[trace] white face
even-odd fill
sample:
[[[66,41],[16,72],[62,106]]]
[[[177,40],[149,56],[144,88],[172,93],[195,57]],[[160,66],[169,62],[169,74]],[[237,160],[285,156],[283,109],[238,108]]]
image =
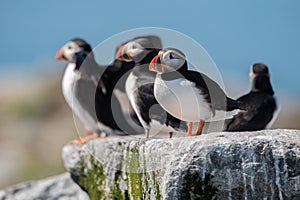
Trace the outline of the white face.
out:
[[[71,41],[67,43],[62,47],[62,55],[64,60],[68,62],[75,62],[75,54],[81,51],[82,51],[82,47],[81,49],[75,42]]]
[[[165,50],[161,50],[158,55],[160,60],[160,64],[157,58],[156,68],[156,72],[159,73],[164,73],[173,72],[179,69],[183,66],[186,61],[185,59],[185,55],[178,50],[174,49],[163,49]]]
[[[149,50],[145,49],[142,45],[137,42],[133,41],[129,42],[124,46],[124,47],[121,53],[124,60],[127,61],[133,61],[137,63],[143,60],[145,57],[149,52]]]
[[[183,65],[185,62],[185,56],[181,53],[177,51],[172,49],[173,50],[168,50],[162,54],[162,62],[164,62],[167,66],[168,67],[174,69],[172,70],[176,70],[183,66]]]

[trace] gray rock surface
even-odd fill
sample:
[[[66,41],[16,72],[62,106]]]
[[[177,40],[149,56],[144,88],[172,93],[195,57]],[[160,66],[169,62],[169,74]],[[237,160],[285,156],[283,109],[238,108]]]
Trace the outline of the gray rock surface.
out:
[[[217,199],[300,199],[300,130],[266,130],[257,132],[229,133],[214,133],[206,134],[196,137],[186,137],[170,139],[142,139],[130,137],[97,139],[80,146],[70,145],[65,146],[63,150],[63,157],[66,168],[72,175],[78,184],[88,192],[91,199]]]
[[[0,192],[0,200],[87,200],[89,199],[86,193],[80,189],[80,187],[71,180],[69,172],[61,175],[48,178],[43,180],[27,182],[28,183],[22,183],[15,186],[10,187]]]

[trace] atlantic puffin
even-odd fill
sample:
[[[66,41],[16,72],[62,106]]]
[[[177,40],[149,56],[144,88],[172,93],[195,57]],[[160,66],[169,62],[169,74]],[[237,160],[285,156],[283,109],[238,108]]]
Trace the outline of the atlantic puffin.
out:
[[[225,121],[225,131],[255,131],[270,128],[276,119],[279,113],[280,109],[279,105],[274,95],[275,94],[270,81],[270,75],[268,67],[263,63],[254,63],[250,68],[250,80],[252,84],[250,92],[238,98],[237,100],[243,103],[247,110],[248,111],[239,113],[232,118]]]
[[[120,59],[128,61],[135,61],[135,66],[132,70],[127,78],[125,88],[131,104],[144,129],[145,137],[147,138],[151,135],[163,132],[164,133],[168,133],[171,138],[174,132],[182,132],[182,130],[186,130],[186,123],[174,117],[165,111],[158,103],[154,96],[154,87],[155,73],[148,70],[148,66],[153,57],[155,56],[162,47],[160,38],[156,36],[151,36],[147,37],[141,37],[135,38],[131,41],[123,45],[119,50]]]
[[[91,46],[84,40],[80,38],[75,38],[64,45],[59,49],[56,55],[56,59],[60,61],[67,62],[68,64],[63,77],[62,84],[62,90],[66,101],[76,115],[85,125],[85,132],[87,137],[80,138],[72,143],[75,144],[80,144],[85,142],[90,139],[97,137],[101,133],[105,133],[105,135],[115,134],[120,135],[127,135],[126,131],[120,128],[120,124],[116,122],[114,114],[112,112],[112,105],[122,119],[126,127],[132,127],[127,125],[128,117],[123,115],[124,113],[120,105],[118,98],[114,95],[112,87],[114,83],[113,80],[118,80],[112,75],[117,74],[118,70],[127,70],[128,63],[121,61],[114,61],[110,66],[103,66],[96,63]],[[133,68],[133,63],[129,63]]]
[[[197,71],[189,70],[185,55],[180,50],[173,48],[167,48],[160,51],[152,60],[149,66],[149,70],[157,73],[156,75],[154,87],[154,96],[162,107],[172,115],[177,118],[188,122],[188,128],[187,135],[190,136],[192,135],[193,122],[200,122],[195,135],[200,135],[206,121],[213,121],[223,119],[230,118],[241,109],[244,109],[241,103],[228,97],[217,83],[204,74]]]

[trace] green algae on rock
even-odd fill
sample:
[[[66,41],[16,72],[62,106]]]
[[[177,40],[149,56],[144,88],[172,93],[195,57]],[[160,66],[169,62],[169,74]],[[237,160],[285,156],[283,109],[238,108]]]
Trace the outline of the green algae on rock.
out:
[[[300,149],[300,131],[296,130],[264,130],[266,131],[235,133],[216,133],[206,134],[196,137],[165,139],[141,139],[130,137],[114,137],[93,140],[82,146],[66,145],[63,150],[63,157],[65,166],[75,180],[89,195],[91,199],[144,199],[165,199],[169,200],[176,199],[262,199],[266,198],[281,199],[295,199],[300,198]]]

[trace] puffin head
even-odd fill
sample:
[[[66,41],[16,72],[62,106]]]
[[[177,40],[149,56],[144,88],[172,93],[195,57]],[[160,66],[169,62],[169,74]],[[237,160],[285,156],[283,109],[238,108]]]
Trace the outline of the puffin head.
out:
[[[256,63],[252,65],[250,71],[250,78],[252,85],[251,91],[257,91],[264,92],[270,95],[274,95],[274,91],[271,84],[270,79],[270,74],[268,68],[265,64],[261,63]]]
[[[270,78],[269,70],[268,69],[267,65],[266,65],[263,63],[257,63],[253,64],[250,68],[250,71],[249,76],[251,81],[252,81],[258,76],[266,76],[264,77]]]
[[[152,71],[156,72],[160,74],[172,72],[179,70],[182,66],[183,67],[186,62],[185,56],[180,50],[173,48],[168,48],[161,50],[152,60],[149,66],[149,70]]]
[[[160,38],[156,36],[151,35],[149,36],[144,36],[135,38],[128,42],[123,44],[118,48],[116,53],[115,58],[116,59],[127,62],[132,62],[138,63],[142,61],[148,54],[148,53],[154,49],[161,49],[161,42]]]
[[[133,61],[136,63],[140,62],[147,54],[148,52],[149,51],[145,48],[139,43],[135,41],[131,41],[127,43],[120,46],[116,54],[116,59],[127,62],[131,62]]]
[[[76,62],[76,55],[79,53],[84,53],[87,55],[91,53],[92,51],[92,49],[90,45],[84,40],[80,38],[76,38],[68,42],[59,49],[56,54],[56,58],[58,61],[74,63]]]

